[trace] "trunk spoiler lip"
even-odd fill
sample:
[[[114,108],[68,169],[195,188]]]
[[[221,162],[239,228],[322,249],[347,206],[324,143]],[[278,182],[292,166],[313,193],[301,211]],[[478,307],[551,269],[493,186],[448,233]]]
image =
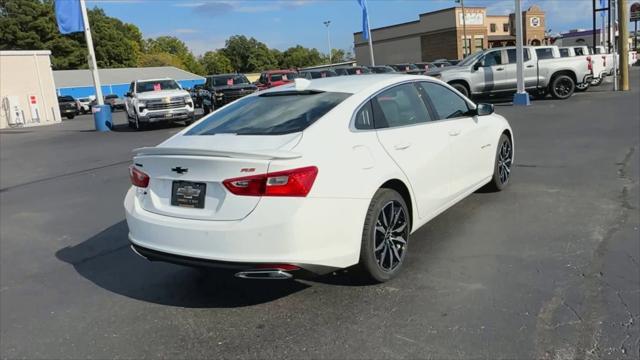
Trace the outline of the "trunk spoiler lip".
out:
[[[201,156],[236,158],[244,158],[270,160],[283,159],[293,159],[301,157],[301,154],[293,152],[281,150],[241,150],[233,151],[218,149],[184,148],[180,147],[140,147],[142,148],[137,148],[132,151],[134,156],[172,155]]]

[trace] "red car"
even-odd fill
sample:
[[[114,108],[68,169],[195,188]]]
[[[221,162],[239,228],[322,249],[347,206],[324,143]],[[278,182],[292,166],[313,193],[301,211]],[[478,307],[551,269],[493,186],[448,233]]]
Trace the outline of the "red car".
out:
[[[255,84],[258,88],[260,90],[266,89],[283,85],[294,81],[297,76],[297,72],[292,70],[272,70],[268,71],[262,72],[260,77]]]

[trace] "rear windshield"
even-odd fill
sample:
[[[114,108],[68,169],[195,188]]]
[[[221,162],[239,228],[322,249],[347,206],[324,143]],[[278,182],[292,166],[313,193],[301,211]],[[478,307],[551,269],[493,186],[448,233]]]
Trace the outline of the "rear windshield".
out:
[[[119,97],[116,95],[107,95],[103,98],[108,99],[116,99]]]
[[[279,135],[302,131],[352,94],[333,92],[296,92],[282,91],[280,92],[268,93],[257,96],[243,97],[209,116],[196,126],[186,133],[186,135],[206,135],[225,134],[250,135]]]
[[[75,101],[73,97],[69,96],[60,96],[59,98],[58,96],[58,101],[66,102],[70,102]]]
[[[136,92],[138,93],[155,91],[168,90],[172,90],[179,89],[178,84],[173,80],[159,80],[155,81],[138,82],[136,86]]]
[[[230,75],[228,76],[217,76],[212,78],[213,84],[213,86],[219,86],[239,84],[248,84],[249,82],[247,78],[243,75]]]

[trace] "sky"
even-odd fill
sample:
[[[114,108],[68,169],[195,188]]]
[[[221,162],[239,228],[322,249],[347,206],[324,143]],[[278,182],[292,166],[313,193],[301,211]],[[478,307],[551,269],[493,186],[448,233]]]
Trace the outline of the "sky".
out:
[[[183,40],[196,55],[223,47],[226,39],[236,34],[254,38],[265,43],[270,47],[282,50],[298,44],[307,47],[315,48],[324,53],[328,52],[328,36],[324,21],[331,21],[329,28],[331,47],[352,51],[354,32],[361,31],[361,13],[357,0],[86,0],[89,8],[96,6],[103,8],[108,15],[139,26],[145,38],[166,35],[175,36]],[[456,6],[455,0],[368,0],[369,15],[371,28],[386,26],[418,19],[418,14]],[[523,10],[536,3],[546,13],[547,29],[555,33],[577,28],[591,28],[591,0],[522,0]],[[465,6],[485,6],[491,16],[513,13],[514,0],[465,0]]]

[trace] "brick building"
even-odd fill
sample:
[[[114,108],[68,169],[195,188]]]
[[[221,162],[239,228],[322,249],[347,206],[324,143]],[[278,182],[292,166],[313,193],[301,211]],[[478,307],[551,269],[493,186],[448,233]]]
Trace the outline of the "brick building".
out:
[[[465,7],[466,40],[464,34],[462,12],[461,7],[452,7],[446,9],[420,14],[418,20],[379,28],[371,30],[374,53],[376,63],[383,64],[429,61],[442,58],[453,59],[462,59],[465,52],[472,53],[479,50],[497,46],[506,46],[515,44],[515,28],[514,24],[515,14],[501,16],[487,15],[485,7]],[[523,12],[523,31],[525,43],[531,45],[545,44],[545,14],[539,7],[534,5]],[[369,56],[368,42],[362,38],[362,32],[356,32],[354,38],[356,59],[359,64],[368,65],[370,61]]]

